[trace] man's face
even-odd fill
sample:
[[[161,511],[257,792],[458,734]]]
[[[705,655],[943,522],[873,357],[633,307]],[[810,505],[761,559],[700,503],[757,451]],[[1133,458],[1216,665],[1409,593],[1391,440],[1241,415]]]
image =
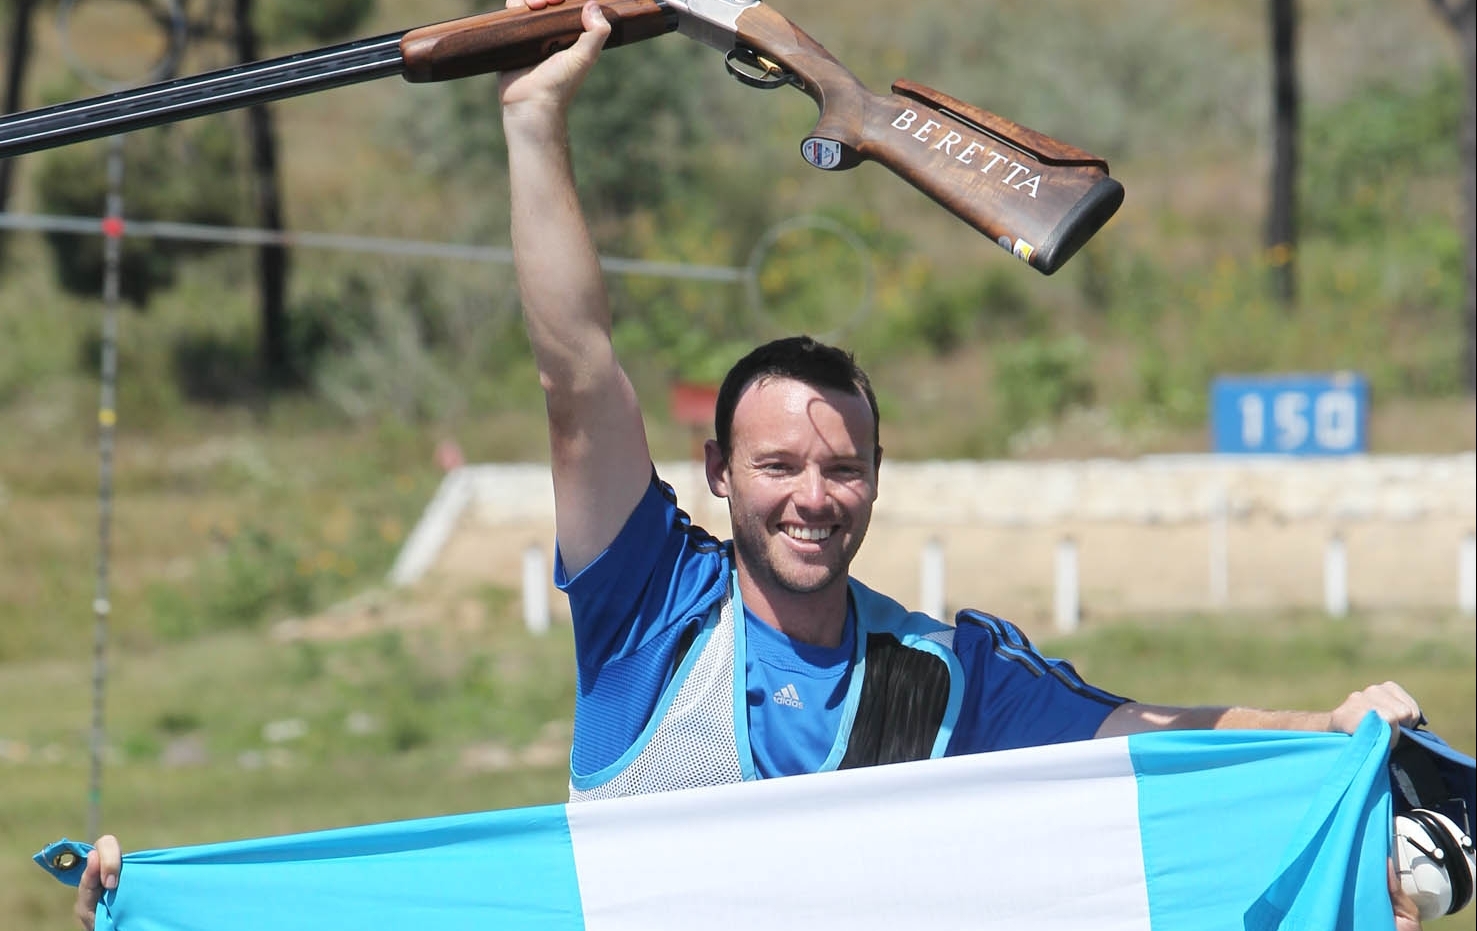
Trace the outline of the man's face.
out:
[[[709,444],[707,467],[712,492],[728,499],[735,547],[741,564],[759,586],[775,593],[810,594],[845,582],[848,569],[866,533],[877,494],[877,470],[873,415],[861,394],[814,388],[790,378],[767,378],[752,383],[742,393],[734,411],[729,462],[724,465],[714,443]]]

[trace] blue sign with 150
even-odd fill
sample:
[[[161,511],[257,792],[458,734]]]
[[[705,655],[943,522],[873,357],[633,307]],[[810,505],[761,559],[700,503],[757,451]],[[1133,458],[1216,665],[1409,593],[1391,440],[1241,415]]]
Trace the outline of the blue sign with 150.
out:
[[[1347,455],[1367,452],[1368,380],[1356,373],[1249,376],[1224,376],[1216,378],[1211,385],[1211,410],[1213,451],[1223,453],[1297,455]]]

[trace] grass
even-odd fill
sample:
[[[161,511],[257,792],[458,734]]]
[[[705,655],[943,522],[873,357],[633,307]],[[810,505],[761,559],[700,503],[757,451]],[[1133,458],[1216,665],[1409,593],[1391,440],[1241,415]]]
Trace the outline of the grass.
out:
[[[105,828],[123,835],[133,849],[562,800],[572,699],[567,628],[538,641],[511,627],[510,598],[494,589],[438,600],[436,624],[401,628],[415,614],[384,595],[363,607],[357,622],[378,626],[372,634],[341,640],[332,630],[311,641],[272,631],[232,631],[150,649],[122,649],[111,656],[107,695],[107,762],[102,797]],[[0,666],[0,786],[0,926],[16,930],[59,926],[67,920],[64,904],[25,860],[45,835],[86,834],[91,662],[80,659]]]
[[[454,436],[470,461],[537,460],[546,456],[542,406],[532,369],[503,326],[516,311],[507,268],[294,251],[294,301],[338,293],[352,272],[384,314],[435,310],[451,337],[434,357],[388,325],[330,360],[323,399],[282,398],[268,410],[190,405],[170,375],[176,341],[252,333],[251,254],[228,250],[182,267],[178,286],[122,319],[120,423],[109,577],[112,623],[104,823],[138,848],[562,799],[571,684],[567,630],[537,642],[523,635],[501,591],[419,592],[408,602],[372,591],[441,476],[432,459],[437,441]],[[1262,12],[1204,0],[1058,0],[960,21],[956,7],[825,3],[780,6],[876,89],[904,74],[1106,156],[1131,193],[1118,218],[1073,264],[1050,280],[1031,275],[877,166],[822,179],[792,153],[815,113],[803,95],[759,95],[710,72],[743,135],[714,157],[764,166],[764,204],[774,218],[828,209],[878,237],[878,309],[851,341],[878,385],[889,455],[896,459],[1013,454],[1037,458],[1202,451],[1205,376],[1226,367],[1367,367],[1378,385],[1370,430],[1375,453],[1470,451],[1477,442],[1473,400],[1450,392],[1456,252],[1438,235],[1457,174],[1390,188],[1415,205],[1427,237],[1392,251],[1384,241],[1305,243],[1307,306],[1292,320],[1271,313],[1257,291],[1265,139],[1265,24]],[[58,293],[39,236],[12,235],[0,300],[0,927],[22,931],[70,926],[66,894],[26,861],[44,841],[85,832],[90,662],[97,547],[96,365],[79,357],[97,327],[98,301]],[[1367,682],[1392,677],[1413,687],[1439,731],[1468,752],[1474,750],[1472,625],[1469,618],[1179,617],[1096,628],[1048,648],[1073,658],[1092,682],[1152,701],[1325,708]],[[405,110],[430,105],[448,92],[383,81],[279,104],[289,224],[296,229],[501,244],[504,198],[484,167],[433,177],[403,143]],[[1417,88],[1456,53],[1426,4],[1395,14],[1373,0],[1305,10],[1303,62],[1311,114],[1328,111],[1384,80]],[[1097,390],[1092,409],[1036,426],[1029,450],[1011,442],[999,411],[1002,387],[1000,345],[1077,334],[1093,348],[1080,365]],[[625,239],[618,254],[720,263],[739,226],[720,193],[684,227]],[[686,456],[692,436],[663,418],[668,368],[657,354],[627,360],[650,410],[657,459]],[[369,35],[465,13],[464,3],[383,0]],[[66,76],[52,22],[40,18],[32,106]],[[316,615],[340,634],[317,640],[274,640],[272,622]],[[691,287],[684,327],[724,310],[723,293]],[[30,158],[22,159],[14,210],[36,211]],[[935,315],[941,355],[918,348],[916,319]],[[348,614],[319,612],[369,589]],[[1438,929],[1473,928],[1470,911]],[[137,37],[105,28],[117,50]],[[1330,153],[1311,151],[1310,172]]]
[[[137,849],[564,800],[573,682],[568,628],[535,639],[523,630],[506,592],[484,590],[364,596],[356,609],[320,623],[315,640],[288,637],[296,628],[229,632],[113,656],[108,689],[108,758],[102,795],[103,825]],[[1094,684],[1150,701],[1325,708],[1372,681],[1395,678],[1416,692],[1436,730],[1467,753],[1477,746],[1471,620],[1447,616],[1326,618],[1291,615],[1169,618],[1097,627],[1042,645],[1046,652],[1071,658]],[[29,855],[53,838],[85,833],[90,664],[80,658],[0,666],[0,735],[9,742],[0,762],[0,926],[15,931],[68,927],[70,895],[28,862]],[[1439,931],[1472,928],[1473,910],[1427,927]]]

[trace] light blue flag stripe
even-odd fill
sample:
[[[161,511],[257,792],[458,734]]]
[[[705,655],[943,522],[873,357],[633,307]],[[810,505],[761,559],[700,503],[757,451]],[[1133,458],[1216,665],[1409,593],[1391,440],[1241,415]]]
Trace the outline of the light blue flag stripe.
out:
[[[1390,824],[1386,725],[1371,716],[1355,735],[1272,732],[1180,732],[1101,740],[588,803],[453,816],[124,855],[122,882],[99,906],[100,931],[321,931],[325,928],[435,929],[439,931],[688,931],[891,931],[898,927],[1147,931],[1390,931],[1393,925],[1384,879]]]
[[[1385,762],[1390,730],[1371,714],[1353,737],[1275,732],[1173,732],[1132,737],[1130,744],[1138,780],[1142,849],[1153,927],[1258,931],[1281,928],[1386,930],[1394,926],[1383,864],[1389,849],[1391,815]]]
[[[584,925],[564,806],[546,806],[498,812],[424,819],[269,838],[125,854],[120,888],[107,894],[97,911],[97,931],[324,931],[328,929],[524,929],[531,931],[583,931]]]

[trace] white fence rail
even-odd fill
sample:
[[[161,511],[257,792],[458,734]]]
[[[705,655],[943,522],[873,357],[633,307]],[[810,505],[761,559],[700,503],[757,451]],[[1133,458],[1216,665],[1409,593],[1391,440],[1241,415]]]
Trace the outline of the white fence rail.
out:
[[[1477,459],[1466,454],[1436,457],[1362,457],[1345,460],[1253,459],[1183,456],[1122,461],[886,463],[869,540],[853,566],[858,578],[923,610],[947,617],[964,607],[981,608],[1022,622],[1067,631],[1093,617],[1171,611],[1321,609],[1336,617],[1358,610],[1433,609],[1477,612]],[[396,584],[410,584],[428,573],[527,588],[527,601],[560,614],[564,604],[547,582],[525,581],[525,550],[534,545],[551,562],[553,546],[552,488],[546,465],[474,465],[451,472],[390,573]],[[720,532],[727,526],[722,504],[709,496],[697,465],[683,461],[658,466],[695,522]]]

